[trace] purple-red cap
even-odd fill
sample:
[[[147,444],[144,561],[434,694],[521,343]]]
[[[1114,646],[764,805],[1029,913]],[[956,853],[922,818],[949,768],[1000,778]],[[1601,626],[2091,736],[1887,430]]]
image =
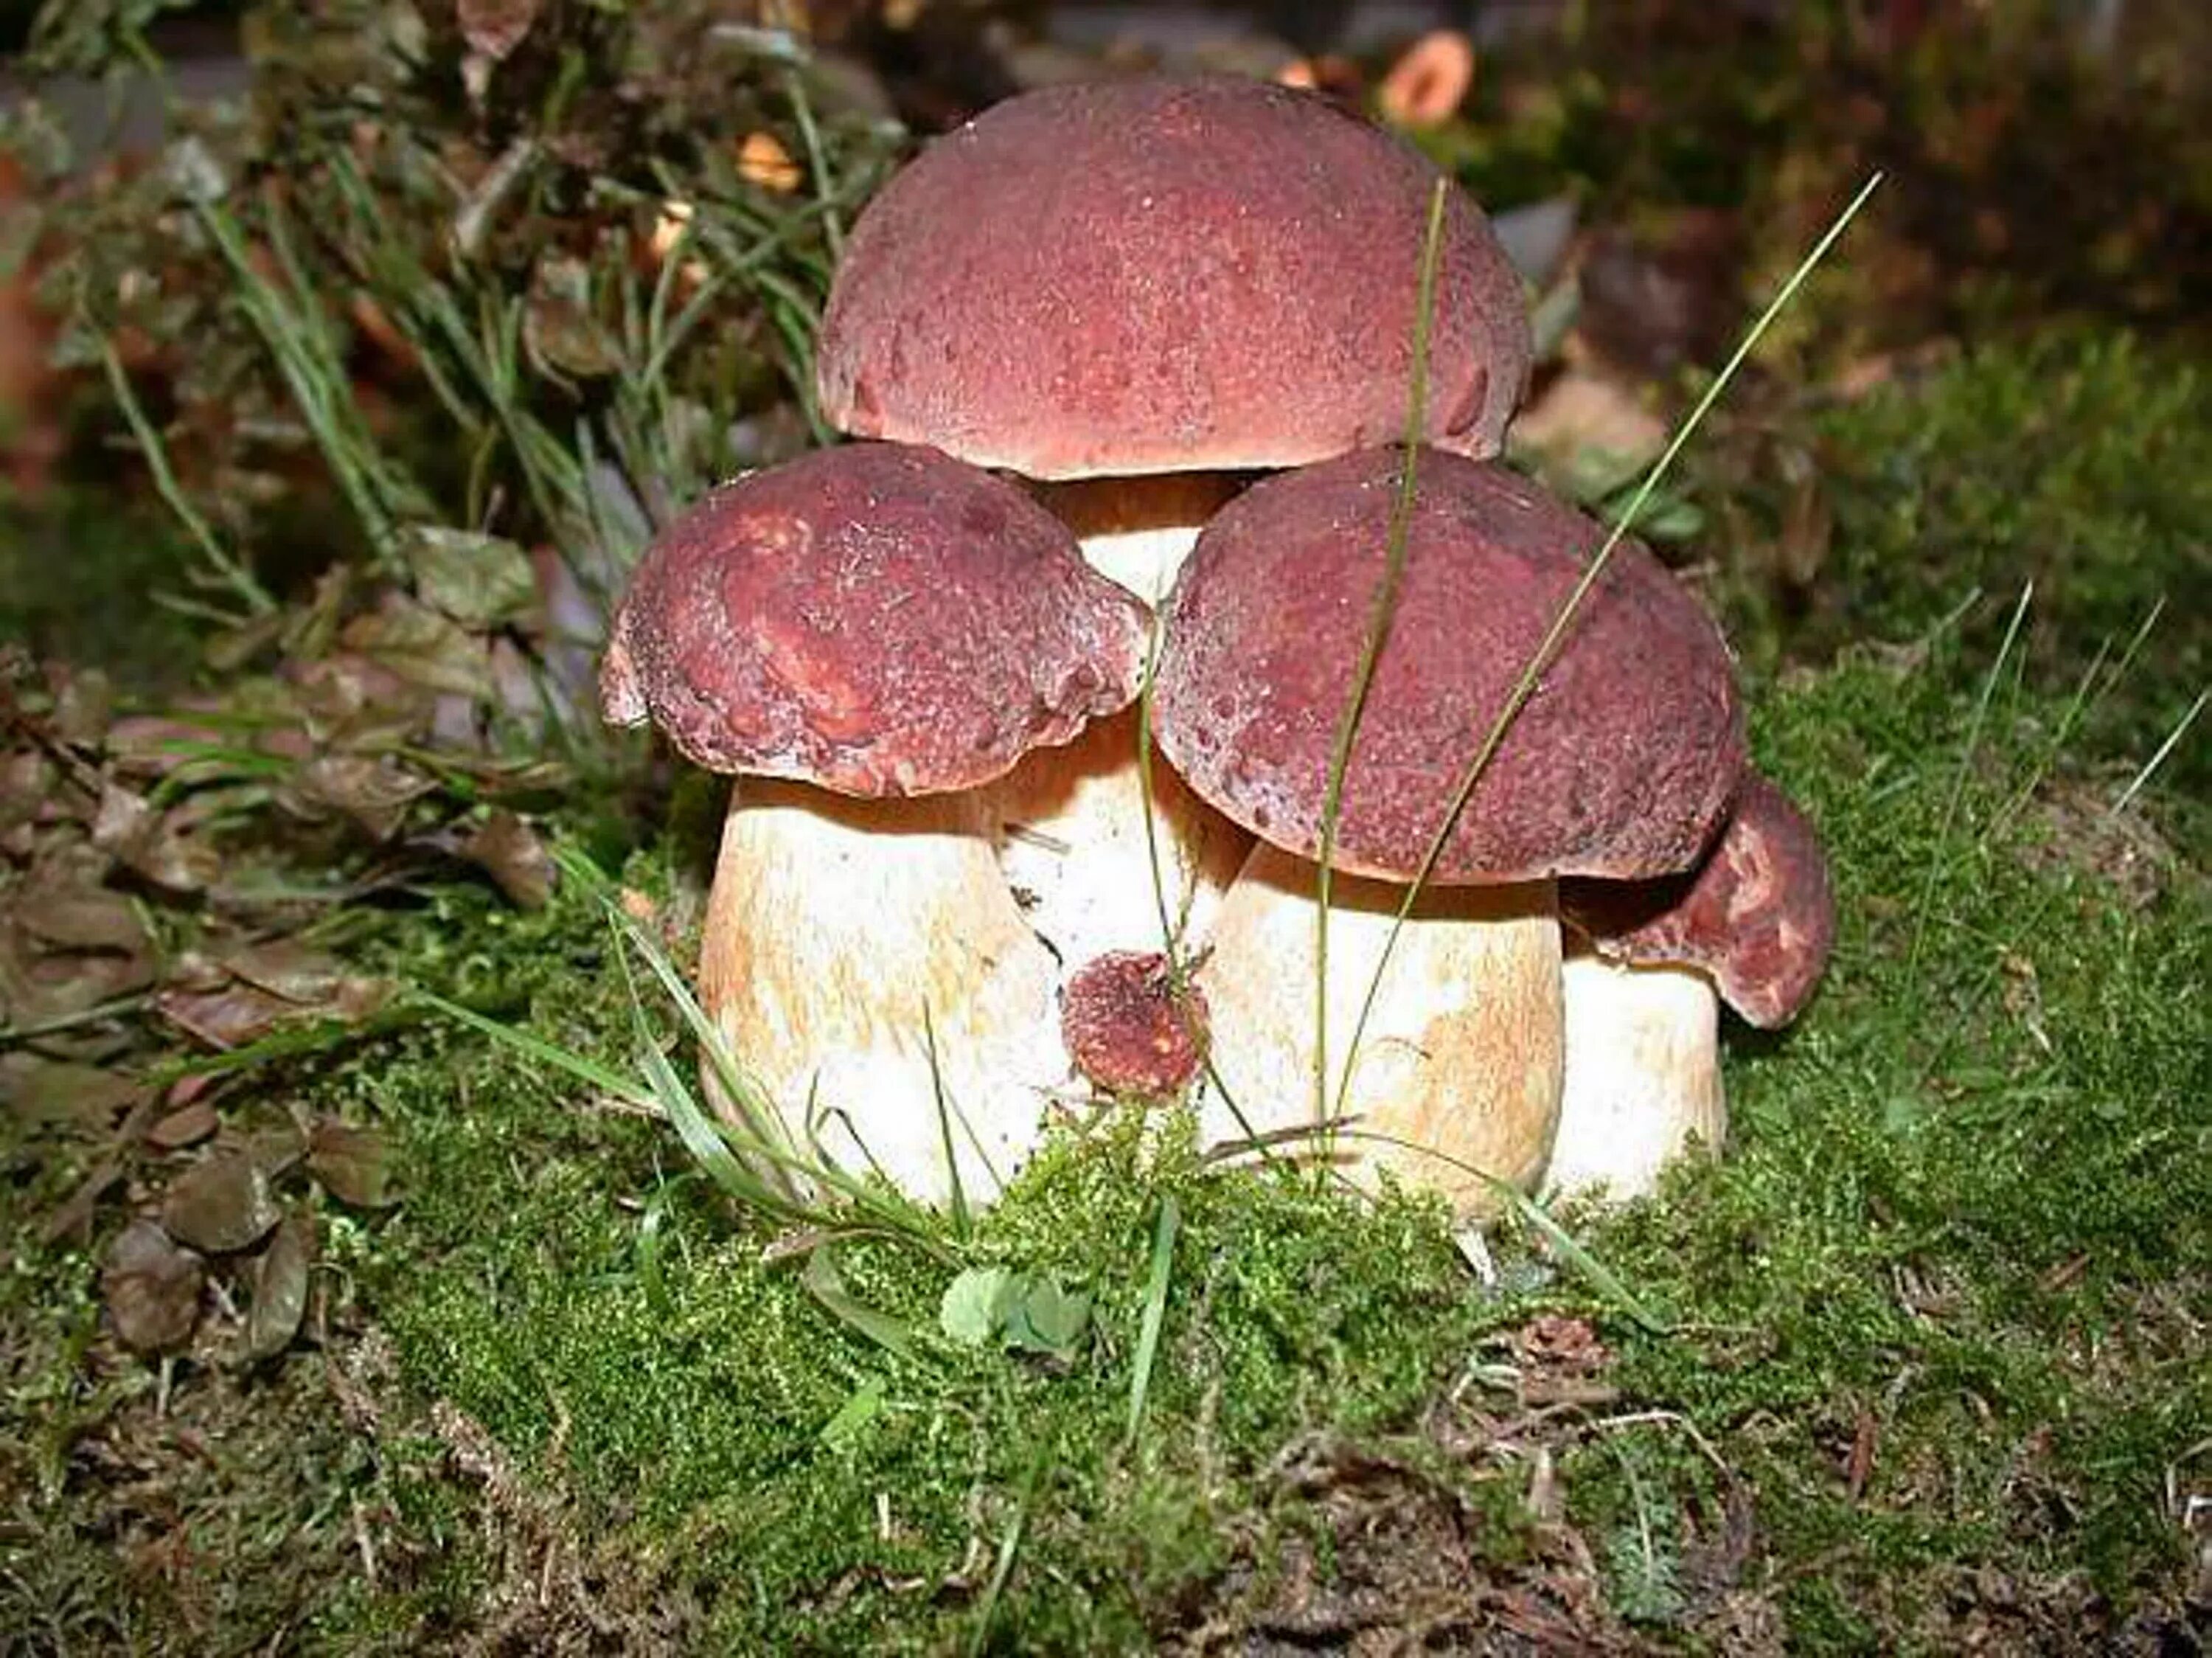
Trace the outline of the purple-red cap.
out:
[[[1202,533],[1165,604],[1165,639],[1152,712],[1162,750],[1201,797],[1276,846],[1317,858],[1331,761],[1382,582],[1405,451],[1370,449],[1259,482],[1223,510]],[[1534,692],[1510,725],[1456,822],[1430,878],[1443,884],[1502,884],[1571,873],[1627,879],[1670,873],[1695,864],[1719,827],[1744,762],[1742,714],[1728,649],[1710,616],[1639,543],[1623,539],[1580,606]],[[1392,622],[1376,664],[1343,788],[1333,864],[1347,872],[1403,881],[1416,874],[1486,736],[1604,539],[1599,526],[1504,466],[1422,449]]]
[[[1162,1099],[1177,1094],[1188,1085],[1204,1063],[1208,1011],[1198,987],[1186,982],[1178,995],[1166,957],[1157,952],[1112,951],[1098,955],[1077,970],[1066,986],[1062,1013],[1062,1040],[1079,1070],[1097,1087],[1109,1093]]]
[[[688,511],[647,548],[617,615],[599,678],[603,713],[613,724],[657,723],[684,757],[709,770],[797,778],[858,797],[964,790],[1002,776],[1030,748],[1071,741],[1090,719],[1124,708],[1138,693],[1151,627],[1146,607],[1085,564],[1071,533],[1018,486],[926,448],[869,442],[820,451],[721,487]]]
[[[1045,478],[1300,465],[1404,433],[1421,256],[1437,169],[1407,145],[1315,94],[1243,77],[1131,77],[1043,88],[1006,101],[933,144],[877,194],[858,221],[833,284],[817,358],[820,400],[827,418],[855,435],[931,442],[974,463]],[[1454,187],[1446,195],[1429,363],[1428,439],[1468,454],[1492,454],[1526,387],[1534,348],[1522,285],[1479,207]]]
[[[1723,997],[1749,1022],[1763,1028],[1778,1027],[1793,1019],[1818,985],[1834,939],[1835,917],[1829,872],[1816,830],[1779,788],[1760,775],[1747,771],[1723,835],[1700,868],[1686,875],[1644,882],[1571,881],[1561,884],[1561,912],[1604,959],[1626,964],[1695,966],[1711,974]]]

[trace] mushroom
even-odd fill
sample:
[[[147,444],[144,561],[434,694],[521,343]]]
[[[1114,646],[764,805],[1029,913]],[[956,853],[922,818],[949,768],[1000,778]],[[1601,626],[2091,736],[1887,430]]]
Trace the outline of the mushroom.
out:
[[[1759,1028],[1776,1028],[1794,1019],[1818,984],[1833,939],[1834,913],[1827,869],[1814,828],[1775,784],[1747,771],[1722,837],[1698,870],[1672,878],[1631,884],[1592,881],[1562,882],[1561,911],[1591,948],[1569,954],[1565,966],[1567,1060],[1560,1125],[1546,1183],[1555,1190],[1629,1198],[1652,1192],[1661,1170],[1697,1141],[1716,1155],[1726,1137],[1727,1114],[1718,1056],[1719,997]]]
[[[618,725],[654,722],[684,757],[710,770],[736,773],[702,942],[701,1000],[742,1064],[786,1119],[801,1109],[826,1152],[853,1170],[874,1167],[913,1196],[940,1199],[953,1189],[988,1198],[1034,1141],[1047,1091],[1066,1078],[1054,1007],[1057,966],[1025,923],[996,863],[992,785],[1030,750],[1069,741],[1092,718],[1126,707],[1136,693],[1151,627],[1144,607],[1085,566],[1066,529],[1014,485],[922,447],[866,442],[817,453],[723,486],[661,533],[647,551],[617,613],[600,674],[603,711]]]
[[[1502,466],[1422,450],[1399,586],[1343,783],[1332,856],[1335,883],[1326,989],[1315,984],[1316,875],[1332,760],[1381,588],[1405,451],[1365,450],[1257,483],[1206,527],[1168,601],[1152,714],[1162,750],[1194,790],[1262,840],[1225,899],[1199,980],[1211,1006],[1212,1062],[1243,1120],[1216,1099],[1202,1115],[1209,1136],[1313,1124],[1316,1007],[1334,1070],[1340,1066],[1383,939],[1482,742],[1602,539],[1598,526]],[[1353,1155],[1356,1174],[1389,1167],[1446,1193],[1464,1216],[1481,1214],[1492,1192],[1471,1168],[1528,1185],[1544,1167],[1560,1100],[1563,1009],[1555,876],[1566,874],[1634,879],[1688,868],[1716,833],[1742,768],[1742,718],[1728,653],[1711,619],[1638,543],[1620,541],[1451,827],[1382,980],[1340,1103],[1366,1133],[1407,1143]]]
[[[1135,77],[1048,87],[1007,100],[930,146],[873,198],[855,225],[830,296],[817,359],[820,407],[845,432],[932,443],[970,463],[1023,473],[1075,531],[1091,564],[1151,603],[1165,591],[1199,530],[1255,471],[1309,463],[1404,430],[1422,248],[1436,168],[1406,144],[1316,95],[1248,78],[1201,76]],[[1100,726],[1069,751],[1016,772],[1003,799],[1008,877],[1033,898],[1032,922],[1067,962],[1162,945],[1131,722]],[[1532,338],[1519,280],[1474,203],[1453,189],[1443,215],[1424,430],[1437,442],[1474,454],[1494,453],[1529,375]],[[1152,805],[1170,884],[1167,908],[1194,942],[1249,844],[1209,812],[1164,786]]]

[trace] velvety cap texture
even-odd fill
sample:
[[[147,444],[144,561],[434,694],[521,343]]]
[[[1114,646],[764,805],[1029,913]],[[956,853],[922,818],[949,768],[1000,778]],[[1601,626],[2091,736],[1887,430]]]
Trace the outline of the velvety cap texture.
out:
[[[1361,452],[1255,484],[1203,531],[1170,597],[1152,717],[1162,750],[1199,795],[1281,849],[1316,858],[1331,757],[1382,582],[1405,451],[1394,448]],[[1720,825],[1743,765],[1742,713],[1728,651],[1712,620],[1641,544],[1623,539],[1576,614],[1559,649],[1485,771],[1431,878],[1446,884],[1506,883],[1571,873],[1628,878],[1677,871],[1696,863]],[[1334,863],[1340,870],[1401,881],[1413,876],[1499,711],[1604,538],[1600,527],[1506,467],[1423,449],[1393,619],[1376,667],[1344,787]]]
[[[1274,468],[1305,463],[1404,434],[1421,250],[1436,169],[1397,140],[1312,94],[1241,77],[1116,79],[1048,88],[1009,99],[933,144],[879,192],[859,219],[833,285],[817,356],[820,401],[829,419],[854,434],[932,443],[974,463],[1045,479],[1180,470]],[[1455,187],[1447,194],[1430,363],[1429,439],[1468,454],[1492,454],[1527,385],[1533,344],[1521,283],[1479,208]]]
[[[1124,708],[1138,692],[1150,632],[1146,607],[1084,564],[1070,532],[1015,485],[926,448],[860,443],[816,453],[717,489],[647,548],[617,615],[599,676],[603,711],[612,723],[656,722],[684,757],[709,770],[797,778],[860,797],[922,794],[969,789],[1004,774],[1031,747],[1068,741],[1093,717]]]
[[[1833,941],[1836,917],[1827,866],[1815,828],[1778,787],[1757,773],[1747,773],[1723,835],[1702,866],[1692,874],[1650,882],[1575,881],[1561,885],[1561,911],[1607,960],[1634,964],[1698,966],[1711,974],[1724,999],[1752,1024],[1769,1029],[1794,1019],[1820,981]]]

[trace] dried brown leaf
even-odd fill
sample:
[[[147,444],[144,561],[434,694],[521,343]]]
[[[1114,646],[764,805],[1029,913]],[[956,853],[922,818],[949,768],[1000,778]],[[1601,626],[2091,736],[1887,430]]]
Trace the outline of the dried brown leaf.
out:
[[[163,1017],[195,1039],[217,1050],[227,1050],[254,1041],[296,1013],[296,1005],[248,983],[234,981],[216,991],[165,990],[155,997],[155,1007]]]
[[[220,857],[210,846],[184,835],[136,792],[110,782],[104,783],[92,828],[93,844],[118,859],[149,881],[174,892],[187,893],[203,890],[220,875]]]
[[[51,795],[55,781],[53,767],[40,753],[28,749],[0,757],[0,834],[32,824]]]
[[[59,673],[50,722],[54,735],[63,741],[88,747],[97,746],[104,738],[111,716],[113,698],[112,687],[106,675],[98,669],[79,669]]]
[[[27,1054],[11,1054],[0,1060],[0,1094],[21,1118],[32,1123],[72,1123],[86,1128],[106,1128],[143,1094],[143,1086],[131,1079],[94,1065],[48,1060]]]
[[[160,1151],[175,1151],[205,1138],[217,1128],[220,1118],[212,1102],[199,1099],[161,1118],[146,1131],[147,1144]]]
[[[488,700],[493,690],[483,643],[456,622],[428,606],[393,593],[374,612],[354,619],[341,633],[343,646],[365,654],[405,681],[430,690]]]
[[[377,840],[389,839],[400,830],[410,803],[435,789],[435,783],[386,756],[325,754],[305,764],[282,793],[289,804],[312,818],[333,810],[351,819]]]
[[[516,619],[530,610],[537,598],[536,582],[527,553],[515,542],[499,537],[447,527],[417,526],[402,537],[400,552],[413,575],[417,593],[425,602],[466,629],[481,631]]]
[[[161,1216],[163,1228],[173,1236],[192,1247],[211,1253],[228,1253],[248,1247],[276,1225],[282,1215],[271,1194],[268,1177],[252,1158],[238,1152],[218,1152],[197,1163],[171,1185],[164,1201]]]
[[[235,978],[289,1002],[307,1006],[322,1006],[336,1000],[346,977],[343,965],[337,958],[292,938],[277,938],[233,951],[224,957],[224,964]]]
[[[178,1247],[157,1223],[142,1218],[126,1228],[110,1247],[102,1270],[102,1299],[118,1336],[133,1350],[148,1353],[176,1348],[188,1340],[197,1322],[205,1273],[203,1258],[190,1249]]]
[[[100,887],[79,884],[58,885],[35,880],[11,895],[15,918],[26,930],[46,944],[75,950],[108,951],[136,957],[148,948],[149,940],[133,905],[123,894]]]
[[[542,908],[550,899],[556,885],[557,869],[542,841],[520,817],[505,808],[497,808],[462,843],[461,854],[484,869],[505,894],[519,907],[528,911]]]
[[[310,1174],[332,1196],[352,1207],[380,1208],[397,1201],[390,1191],[388,1154],[384,1137],[376,1130],[325,1119],[317,1123],[309,1136],[307,1165]]]
[[[315,1223],[311,1214],[296,1209],[285,1215],[266,1248],[254,1259],[248,1276],[251,1299],[246,1320],[243,1356],[249,1361],[266,1359],[284,1350],[300,1329],[307,1307],[310,1274],[317,1247]]]

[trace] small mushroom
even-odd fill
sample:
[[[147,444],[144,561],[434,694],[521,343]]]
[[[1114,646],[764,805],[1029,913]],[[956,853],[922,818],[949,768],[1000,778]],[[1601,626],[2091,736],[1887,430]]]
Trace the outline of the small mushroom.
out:
[[[1066,1077],[1055,1015],[1056,964],[1027,925],[997,865],[992,785],[1032,749],[1066,741],[1134,698],[1150,629],[1145,607],[1084,565],[1066,528],[1014,486],[925,448],[867,442],[817,453],[722,487],[690,510],[650,546],[618,612],[600,676],[603,711],[616,724],[653,720],[687,759],[740,776],[733,787],[702,942],[701,1000],[766,1095],[850,1169],[876,1167],[909,1194],[935,1199],[951,1189],[938,1086],[956,1115],[951,1136],[963,1192],[986,1198],[1034,1142],[1046,1093]]]
[[[1718,1056],[1719,998],[1760,1028],[1777,1028],[1795,1018],[1818,984],[1833,939],[1834,911],[1826,866],[1814,828],[1773,783],[1747,772],[1723,833],[1700,867],[1690,874],[1637,884],[1584,880],[1561,883],[1561,907],[1569,924],[1590,947],[1569,955],[1565,965],[1567,1058],[1561,1120],[1546,1184],[1561,1192],[1602,1193],[1620,1200],[1650,1193],[1662,1169],[1696,1141],[1717,1155],[1726,1137],[1727,1114]]]
[[[829,298],[817,361],[821,409],[843,431],[933,444],[973,464],[1018,472],[1075,531],[1091,564],[1150,603],[1166,590],[1200,529],[1259,470],[1307,463],[1403,431],[1425,220],[1437,170],[1410,147],[1318,96],[1241,76],[1139,76],[1047,87],[1005,101],[933,144],[877,194],[856,222]],[[1031,899],[1031,922],[1070,966],[1111,951],[1158,949],[1163,944],[1132,720],[1101,723],[1066,751],[1018,770],[1002,795],[1008,877]],[[1437,442],[1472,454],[1493,453],[1528,379],[1534,347],[1520,283],[1478,207],[1454,189],[1444,210],[1425,426]],[[1164,782],[1149,803],[1173,924],[1198,942],[1249,840]]]
[[[1263,1131],[1313,1120],[1312,1048],[1318,1005],[1333,1071],[1339,1068],[1391,921],[1483,740],[1602,539],[1598,526],[1501,466],[1422,450],[1396,600],[1344,778],[1332,856],[1336,882],[1326,995],[1314,983],[1315,875],[1333,758],[1380,588],[1406,454],[1396,448],[1363,451],[1258,483],[1207,526],[1168,601],[1152,713],[1162,750],[1196,792],[1262,840],[1224,901],[1199,980],[1212,1010],[1212,1062],[1250,1129]],[[1468,1165],[1508,1181],[1533,1182],[1548,1155],[1561,1094],[1563,1006],[1554,877],[1572,873],[1633,880],[1692,865],[1719,826],[1742,766],[1742,719],[1728,653],[1711,620],[1638,542],[1621,542],[1453,826],[1374,1002],[1342,1108],[1407,1149],[1360,1150],[1354,1169],[1393,1166],[1478,1215],[1492,1196]],[[1214,1102],[1206,1126],[1227,1134],[1226,1104]]]

